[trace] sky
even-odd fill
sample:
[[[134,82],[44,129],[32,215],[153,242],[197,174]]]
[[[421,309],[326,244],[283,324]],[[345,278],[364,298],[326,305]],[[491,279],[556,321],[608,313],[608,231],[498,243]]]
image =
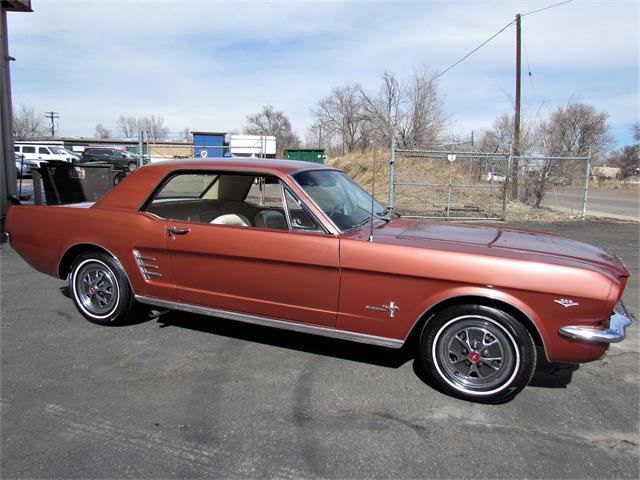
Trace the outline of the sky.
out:
[[[388,71],[408,79],[417,71],[441,72],[514,19],[515,15],[543,8],[562,0],[526,1],[332,1],[78,0],[32,0],[33,13],[8,13],[8,22],[12,83],[13,108],[25,105],[39,112],[60,111],[59,134],[65,136],[92,136],[98,122],[115,132],[118,116],[161,115],[175,138],[186,128],[198,131],[243,131],[247,116],[259,112],[263,105],[271,105],[289,116],[294,130],[303,140],[313,121],[310,110],[335,87],[358,82],[366,91],[377,92],[383,72]],[[554,110],[572,101],[585,102],[608,114],[616,148],[632,141],[631,124],[639,119],[639,65],[640,9],[637,1],[574,1],[522,17],[523,59],[522,101],[524,122],[543,121]],[[498,116],[513,109],[515,86],[515,28],[513,24],[487,45],[439,78],[450,134],[465,138],[489,128]]]

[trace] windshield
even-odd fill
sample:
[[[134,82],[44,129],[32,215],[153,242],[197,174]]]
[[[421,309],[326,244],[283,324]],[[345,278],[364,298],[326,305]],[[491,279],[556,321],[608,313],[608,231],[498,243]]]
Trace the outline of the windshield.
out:
[[[57,154],[67,154],[67,153],[63,148],[52,146],[50,146],[49,149],[50,149],[52,153]]]
[[[354,182],[343,172],[332,170],[320,170],[318,171],[306,171],[295,174],[294,178],[302,188],[341,230],[350,230],[365,225],[370,219],[372,203],[372,199],[370,195]],[[379,217],[384,216],[388,211],[374,200],[373,205],[374,216]]]

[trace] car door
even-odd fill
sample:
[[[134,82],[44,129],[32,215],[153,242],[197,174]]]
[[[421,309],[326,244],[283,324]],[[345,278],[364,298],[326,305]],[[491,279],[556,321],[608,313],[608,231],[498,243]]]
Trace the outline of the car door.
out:
[[[215,195],[201,195],[199,199],[185,202],[186,208],[176,202],[173,208],[159,202],[154,213],[167,218],[166,244],[172,265],[177,297],[183,303],[286,320],[326,326],[335,326],[337,313],[339,286],[339,240],[334,236],[325,232],[315,220],[310,219],[303,228],[293,228],[284,203],[284,187],[276,179],[274,183],[281,193],[280,206],[255,204],[247,201],[247,191],[242,191],[243,175],[222,175],[214,183],[221,186]],[[223,185],[237,183],[238,187],[228,188]],[[249,189],[256,187],[254,181]],[[315,227],[308,227],[311,221]]]

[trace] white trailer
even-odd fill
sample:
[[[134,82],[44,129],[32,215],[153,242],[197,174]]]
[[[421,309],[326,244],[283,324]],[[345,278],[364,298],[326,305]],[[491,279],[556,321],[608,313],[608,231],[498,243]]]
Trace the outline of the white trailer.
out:
[[[274,136],[248,135],[242,134],[232,134],[229,139],[230,153],[235,156],[250,157],[275,157],[276,153],[276,137]]]

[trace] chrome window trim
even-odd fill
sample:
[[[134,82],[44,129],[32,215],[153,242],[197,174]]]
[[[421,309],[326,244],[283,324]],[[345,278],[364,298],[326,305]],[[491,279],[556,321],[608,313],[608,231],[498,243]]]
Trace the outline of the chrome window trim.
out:
[[[292,174],[289,174],[288,177],[304,194],[314,207],[319,211],[326,222],[334,228],[334,230],[340,234],[344,233],[326,214],[313,199],[309,196],[301,185],[297,181]],[[322,169],[308,168],[310,169],[305,169],[299,170],[293,173],[296,174],[302,172],[322,170]],[[341,170],[331,168],[331,170],[342,172]],[[327,226],[323,224],[323,229]]]
[[[377,336],[341,330],[333,328],[293,322],[267,317],[190,304],[171,301],[139,295],[134,296],[138,302],[158,307],[233,320],[256,325],[278,328],[298,332],[318,335],[338,339],[397,349],[404,345],[404,340]]]
[[[330,170],[337,171],[345,174],[344,170],[334,167],[324,165],[322,166],[315,167],[310,167],[299,169],[289,174],[290,175],[295,175],[299,173],[313,171],[325,171]]]
[[[348,176],[343,170],[334,167],[316,168],[312,167],[310,168],[300,169],[288,175],[292,182],[305,193],[306,196],[315,207],[321,212],[326,220],[331,225],[341,234],[350,233],[363,229],[368,223],[363,225],[346,229],[342,229],[337,226],[325,213],[314,200],[297,181],[294,177],[295,174],[313,171],[336,171],[345,175],[349,181],[364,191],[368,194],[370,194]],[[374,220],[383,221],[385,220],[374,214]]]
[[[299,200],[303,206],[303,211],[310,216],[315,223],[319,226],[319,230],[292,229],[285,196],[282,190],[281,197],[285,214],[289,227],[289,232],[331,234],[330,229],[307,207],[305,202],[289,187],[282,177],[276,174],[269,172],[251,170],[243,171],[237,170],[195,169],[178,169],[170,172],[163,177],[137,210],[138,213],[147,214],[163,221],[185,221],[180,219],[173,219],[161,217],[147,210],[148,205],[152,203],[156,195],[171,178],[178,175],[195,173],[196,174],[210,173],[218,176],[218,178],[223,175],[242,175],[268,177],[276,179],[281,187],[285,189],[291,194],[293,198]],[[291,180],[304,192],[304,191],[290,175],[286,176]],[[314,204],[318,210],[324,214],[320,208],[310,199]],[[330,221],[337,231],[341,231]],[[299,171],[312,170],[317,170],[316,169],[305,169]],[[195,222],[206,225],[204,222]],[[331,168],[332,170],[341,171],[337,169]],[[260,227],[250,227],[253,228],[262,228]],[[211,186],[216,182],[214,181]]]
[[[331,232],[322,222],[309,208],[305,203],[286,183],[281,181],[284,188],[284,197],[283,201],[286,211],[289,211],[288,206],[286,200],[286,193],[290,194],[294,200],[300,203],[300,207],[303,212],[310,217],[313,222],[318,226],[318,230],[313,230],[298,228],[290,228],[290,232],[311,233],[321,233],[330,234]],[[290,225],[292,226],[292,222]]]
[[[284,188],[284,184],[281,179],[277,179],[280,187],[280,193],[283,209],[287,223],[289,231],[293,231],[291,219],[288,207],[286,200]]]

